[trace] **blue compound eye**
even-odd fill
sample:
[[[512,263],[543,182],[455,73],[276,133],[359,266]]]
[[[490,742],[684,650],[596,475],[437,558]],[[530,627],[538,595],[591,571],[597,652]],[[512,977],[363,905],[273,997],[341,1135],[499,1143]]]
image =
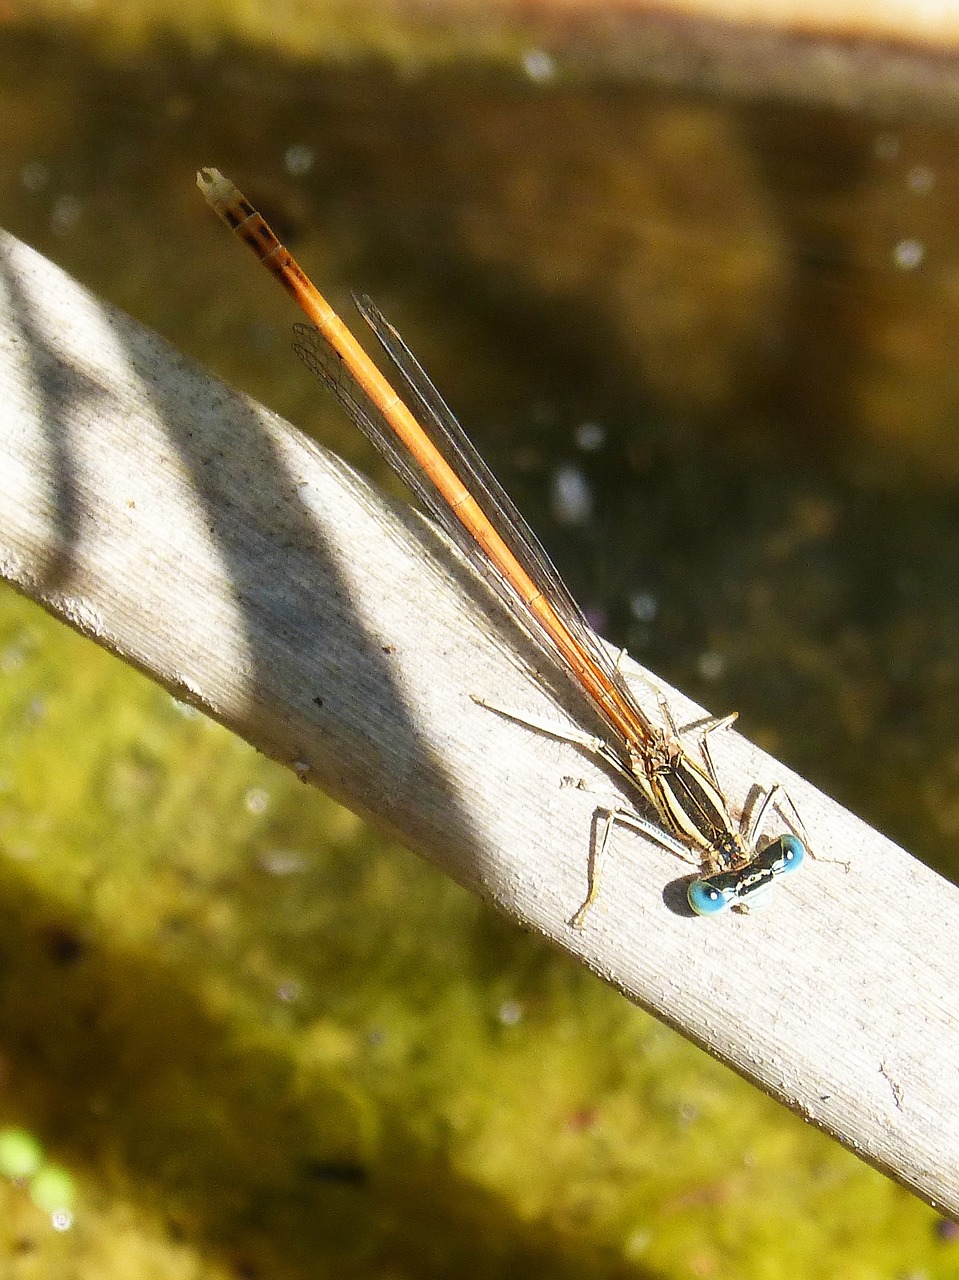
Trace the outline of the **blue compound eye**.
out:
[[[695,880],[688,886],[687,899],[690,907],[698,916],[709,916],[718,914],[727,909],[735,899],[735,892],[711,882],[709,878]]]
[[[778,874],[784,874],[796,870],[804,861],[806,854],[805,846],[799,838],[794,835],[787,834],[780,837],[778,841],[781,851],[781,861],[777,870]]]

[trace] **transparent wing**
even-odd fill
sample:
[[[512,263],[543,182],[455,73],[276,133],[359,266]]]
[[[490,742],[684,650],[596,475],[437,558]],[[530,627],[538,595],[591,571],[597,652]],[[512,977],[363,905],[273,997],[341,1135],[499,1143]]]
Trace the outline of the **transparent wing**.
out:
[[[550,601],[566,628],[605,676],[611,697],[653,738],[660,734],[636,701],[608,649],[593,630],[530,526],[488,467],[429,378],[398,333],[366,296],[353,298],[395,367],[413,413],[432,444],[446,459],[530,578]],[[460,551],[496,591],[518,624],[568,677],[581,692],[585,692],[574,668],[554,645],[548,633],[445,502],[410,453],[397,440],[386,418],[351,376],[343,361],[314,327],[297,324],[295,351],[315,376],[331,390],[350,417],[388,461]],[[596,700],[589,699],[613,731],[622,750],[622,733]]]

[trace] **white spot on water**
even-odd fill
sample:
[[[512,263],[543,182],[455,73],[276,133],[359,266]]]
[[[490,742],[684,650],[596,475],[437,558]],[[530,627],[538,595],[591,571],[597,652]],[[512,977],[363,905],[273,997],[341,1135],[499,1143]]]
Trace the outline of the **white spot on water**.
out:
[[[584,473],[577,467],[571,464],[565,464],[558,467],[552,476],[551,489],[551,504],[555,518],[561,523],[567,525],[578,525],[587,522],[593,514],[593,497]]]
[[[250,813],[258,816],[265,812],[269,803],[269,794],[264,788],[251,788],[246,794],[244,798],[245,806]]]
[[[497,1016],[500,1023],[506,1026],[513,1026],[519,1023],[523,1016],[523,1010],[522,1005],[518,1002],[510,1000],[502,1002],[497,1012]]]
[[[522,57],[523,67],[530,79],[538,83],[544,83],[554,78],[557,73],[557,67],[554,59],[549,53],[541,49],[526,50]]]
[[[269,849],[261,852],[257,858],[258,864],[262,870],[271,875],[281,877],[301,872],[305,869],[307,860],[303,854],[297,850],[279,849]]]
[[[932,169],[923,165],[917,165],[910,170],[907,176],[907,184],[914,193],[922,195],[928,194],[935,187],[936,177]]]
[[[27,163],[21,168],[21,185],[30,192],[37,193],[46,188],[50,181],[50,171],[47,165],[40,161],[35,160]]]
[[[50,224],[54,233],[58,235],[66,235],[73,231],[77,225],[83,212],[82,202],[76,197],[71,195],[65,195],[56,200],[51,213]]]
[[[288,147],[284,154],[284,164],[288,173],[295,177],[303,176],[312,170],[315,162],[315,152],[311,147],[301,144],[295,144]]]
[[[648,592],[635,592],[630,598],[629,603],[630,610],[634,618],[641,623],[650,623],[655,619],[659,608],[658,601],[655,596]]]
[[[896,266],[901,270],[913,270],[919,267],[925,258],[925,247],[921,241],[914,239],[904,239],[895,246],[893,253],[893,259]]]
[[[707,650],[698,657],[697,666],[700,676],[707,680],[717,680],[724,674],[726,667],[726,661],[722,654],[714,650]]]
[[[575,428],[574,437],[577,446],[584,452],[594,452],[600,450],[606,442],[606,430],[601,424],[588,421],[581,424]]]

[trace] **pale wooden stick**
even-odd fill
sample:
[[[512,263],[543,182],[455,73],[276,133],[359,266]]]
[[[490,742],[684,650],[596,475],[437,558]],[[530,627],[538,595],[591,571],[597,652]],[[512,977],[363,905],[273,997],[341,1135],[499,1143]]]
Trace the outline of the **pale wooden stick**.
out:
[[[315,783],[388,827],[451,875],[581,958],[609,981],[840,1141],[947,1211],[959,1212],[959,1023],[955,1013],[959,960],[951,943],[959,892],[734,733],[715,733],[711,745],[720,777],[738,806],[753,786],[784,782],[820,856],[781,887],[763,913],[694,919],[683,908],[685,866],[639,833],[616,829],[596,905],[579,933],[566,922],[583,897],[596,795],[561,783],[570,776],[615,797],[617,782],[573,744],[541,736],[476,704],[470,694],[561,721],[564,715],[513,656],[522,646],[492,601],[422,519],[389,505],[352,472],[267,411],[222,386],[125,316],[103,305],[31,250],[0,237],[0,572],[20,590]],[[666,693],[679,723],[703,714],[674,690]]]

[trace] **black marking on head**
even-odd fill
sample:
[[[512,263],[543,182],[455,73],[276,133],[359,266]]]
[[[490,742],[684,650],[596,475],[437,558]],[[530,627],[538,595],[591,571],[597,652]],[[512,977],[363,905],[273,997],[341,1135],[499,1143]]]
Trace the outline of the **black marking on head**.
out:
[[[738,896],[743,897],[764,886],[771,884],[775,878],[775,874],[771,869],[764,867],[758,867],[754,869],[749,868],[739,873],[739,885]]]

